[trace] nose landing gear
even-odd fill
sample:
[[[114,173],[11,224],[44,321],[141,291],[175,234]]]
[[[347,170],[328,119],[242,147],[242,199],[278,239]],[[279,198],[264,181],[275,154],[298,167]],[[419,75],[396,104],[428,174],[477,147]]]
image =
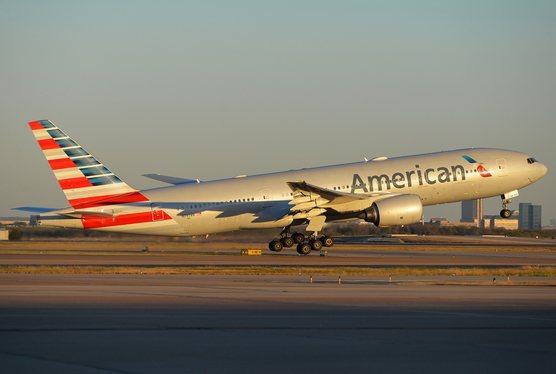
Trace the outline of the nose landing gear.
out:
[[[512,212],[511,211],[507,209],[507,204],[512,202],[511,201],[508,197],[508,194],[505,194],[501,195],[502,202],[502,206],[503,208],[500,212],[500,216],[503,218],[507,219],[511,217],[512,216]]]

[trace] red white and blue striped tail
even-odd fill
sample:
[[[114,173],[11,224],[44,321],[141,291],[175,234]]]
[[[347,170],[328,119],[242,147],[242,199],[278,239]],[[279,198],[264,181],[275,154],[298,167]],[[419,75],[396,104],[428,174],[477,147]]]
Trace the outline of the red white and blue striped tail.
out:
[[[127,202],[145,201],[147,199],[124,182],[82,147],[63,132],[49,120],[41,120],[28,123],[70,204],[74,208],[84,208],[113,203],[121,199]]]

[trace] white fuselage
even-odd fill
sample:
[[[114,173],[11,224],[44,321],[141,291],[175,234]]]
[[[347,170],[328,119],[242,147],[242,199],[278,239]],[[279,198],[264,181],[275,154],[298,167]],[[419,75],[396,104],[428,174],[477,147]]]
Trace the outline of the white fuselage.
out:
[[[243,229],[276,228],[308,222],[295,220],[290,213],[293,192],[287,183],[301,181],[335,192],[360,195],[369,197],[361,203],[361,209],[368,207],[375,201],[400,194],[419,195],[423,206],[492,197],[520,189],[540,179],[546,172],[546,167],[538,161],[530,162],[531,157],[519,152],[494,149],[465,149],[459,150],[387,159],[382,158],[356,163],[290,171],[166,187],[140,191],[149,201],[96,208],[105,211],[113,210],[117,216],[108,219],[93,217],[80,219],[82,227],[108,231],[177,236],[192,236]],[[344,213],[332,210],[327,216],[326,222],[351,220],[359,218],[354,210]],[[124,217],[147,211],[152,212],[152,222],[125,221]],[[92,226],[86,223],[91,220],[103,221]],[[42,223],[48,225],[48,220]]]

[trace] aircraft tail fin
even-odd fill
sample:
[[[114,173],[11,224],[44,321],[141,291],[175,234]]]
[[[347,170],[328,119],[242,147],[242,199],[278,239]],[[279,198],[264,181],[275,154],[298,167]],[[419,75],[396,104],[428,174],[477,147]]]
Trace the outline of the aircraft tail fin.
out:
[[[71,206],[75,208],[82,208],[97,205],[101,202],[125,196],[126,202],[148,201],[145,197],[124,182],[77,143],[63,132],[49,120],[41,120],[28,123]]]

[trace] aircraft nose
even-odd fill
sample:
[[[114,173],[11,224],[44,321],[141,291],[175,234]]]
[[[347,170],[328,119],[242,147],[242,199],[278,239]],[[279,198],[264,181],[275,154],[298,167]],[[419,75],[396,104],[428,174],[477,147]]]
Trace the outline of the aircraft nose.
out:
[[[548,170],[547,168],[544,164],[540,163],[539,162],[540,170],[540,177],[544,176],[546,174]]]

